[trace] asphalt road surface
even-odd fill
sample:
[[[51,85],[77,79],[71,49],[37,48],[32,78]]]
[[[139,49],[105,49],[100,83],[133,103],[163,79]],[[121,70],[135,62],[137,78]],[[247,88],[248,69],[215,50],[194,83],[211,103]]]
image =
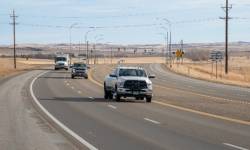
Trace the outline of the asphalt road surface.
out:
[[[250,148],[250,143],[249,104],[250,90],[248,89],[205,82],[176,75],[165,70],[159,64],[145,66],[149,72],[155,73],[157,78],[153,81],[155,85],[155,95],[153,99],[154,103],[149,104],[142,101],[127,100],[123,102],[108,101],[103,99],[103,88],[90,80],[82,79],[70,79],[70,72],[62,71],[49,71],[37,79],[34,84],[33,89],[34,93],[42,105],[54,116],[60,121],[99,150],[158,150],[162,149],[171,150],[223,150],[233,150],[235,149],[246,150]],[[97,70],[109,70],[102,66],[95,70],[94,79],[101,83],[106,72]],[[197,113],[190,111],[193,110],[204,113]],[[177,108],[169,106],[177,106]]]

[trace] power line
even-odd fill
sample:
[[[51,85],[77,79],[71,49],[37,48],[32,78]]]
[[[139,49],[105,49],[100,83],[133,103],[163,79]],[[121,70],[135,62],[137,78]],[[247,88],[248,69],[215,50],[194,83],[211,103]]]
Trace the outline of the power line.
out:
[[[149,27],[160,26],[165,25],[162,23],[154,23],[150,24],[134,24],[120,25],[104,26],[76,26],[73,28],[78,29],[83,29],[94,28],[98,29],[115,28],[132,28]],[[171,23],[174,24],[178,24],[195,23],[199,23],[211,21],[216,21],[220,19],[216,18],[207,18],[205,19],[200,19],[190,20],[178,21]],[[54,28],[68,28],[68,26],[56,25],[37,24],[20,23],[20,25],[24,26],[37,27]]]
[[[30,15],[20,14],[20,17],[39,18],[47,18],[64,19],[90,19],[88,18],[92,19],[96,19],[113,18],[129,17],[146,16],[150,16],[158,14],[161,15],[161,14],[165,14],[168,12],[149,12],[147,13],[142,13],[126,14],[116,15],[100,16],[93,16],[95,17],[91,16],[53,16],[49,15],[51,16],[39,15]],[[1,12],[0,14],[1,16]]]
[[[8,16],[10,14],[0,13],[0,16]]]
[[[217,21],[220,19],[216,18],[200,18],[200,19],[186,20],[173,22],[173,24],[182,24],[193,23],[197,23],[210,22]]]

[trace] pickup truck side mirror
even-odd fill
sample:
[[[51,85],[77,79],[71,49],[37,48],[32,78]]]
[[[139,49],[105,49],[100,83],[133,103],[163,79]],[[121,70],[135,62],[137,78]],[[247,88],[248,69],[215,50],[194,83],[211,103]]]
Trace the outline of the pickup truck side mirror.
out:
[[[149,75],[150,80],[151,79],[155,78],[155,75]]]
[[[108,76],[115,78],[117,78],[117,75],[113,74],[111,74]]]

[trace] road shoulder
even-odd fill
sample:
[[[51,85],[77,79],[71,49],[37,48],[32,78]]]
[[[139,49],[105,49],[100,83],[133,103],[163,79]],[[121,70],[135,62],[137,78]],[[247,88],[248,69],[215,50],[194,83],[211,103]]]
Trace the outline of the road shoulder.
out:
[[[0,126],[0,145],[1,149],[9,149],[32,150],[36,149],[51,150],[75,150],[76,148],[62,135],[58,132],[46,121],[42,117],[33,106],[31,102],[31,97],[29,91],[29,84],[31,80],[36,74],[42,71],[30,71],[32,72],[23,73],[16,75],[7,77],[3,79],[0,79],[0,98],[1,96],[0,103],[1,111],[0,115],[1,119]]]

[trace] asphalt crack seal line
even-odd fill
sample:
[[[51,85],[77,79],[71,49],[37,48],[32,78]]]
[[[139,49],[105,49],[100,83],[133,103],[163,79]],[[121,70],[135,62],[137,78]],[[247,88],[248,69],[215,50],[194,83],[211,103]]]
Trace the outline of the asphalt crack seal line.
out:
[[[71,130],[66,126],[58,120],[50,113],[44,108],[36,97],[33,91],[33,86],[36,80],[43,75],[49,72],[49,71],[42,73],[33,79],[30,85],[30,92],[34,102],[34,105],[39,109],[38,111],[46,118],[48,122],[54,125],[54,127],[60,131],[73,142],[81,148],[85,149],[87,148],[91,150],[99,150],[81,137]]]
[[[208,113],[204,112],[191,109],[175,105],[171,104],[169,104],[165,102],[164,103],[159,101],[152,101],[152,103],[153,103],[164,106],[169,107],[180,110],[193,113],[204,116],[218,119],[231,122],[241,124],[250,126],[250,122],[249,121],[245,121],[237,119],[235,119],[231,118],[218,115]],[[96,84],[97,85],[101,87],[103,87],[103,85],[97,81],[93,79],[92,74],[92,70],[90,70],[89,75],[90,73],[89,78],[89,80]]]

